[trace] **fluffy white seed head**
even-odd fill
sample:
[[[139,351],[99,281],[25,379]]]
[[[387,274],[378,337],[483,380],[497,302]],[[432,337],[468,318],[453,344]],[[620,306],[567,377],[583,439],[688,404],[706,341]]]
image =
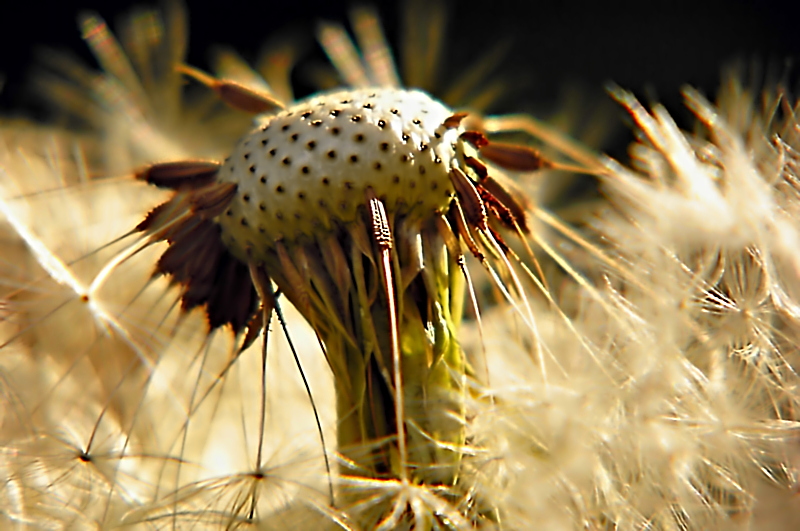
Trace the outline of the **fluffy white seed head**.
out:
[[[241,140],[220,171],[219,180],[237,183],[237,194],[230,207],[220,218],[225,244],[242,258],[249,251],[254,258],[280,240],[291,241],[329,229],[336,223],[348,223],[355,219],[359,205],[365,204],[365,190],[371,187],[389,210],[424,217],[447,209],[454,193],[448,173],[457,160],[459,127],[448,128],[442,124],[453,112],[421,91],[376,88],[320,95],[301,102],[278,114]]]

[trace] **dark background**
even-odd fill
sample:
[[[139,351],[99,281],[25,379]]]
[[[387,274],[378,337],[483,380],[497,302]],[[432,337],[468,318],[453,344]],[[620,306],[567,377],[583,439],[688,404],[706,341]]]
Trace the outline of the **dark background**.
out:
[[[504,66],[514,80],[524,81],[524,98],[546,107],[566,84],[582,87],[589,94],[602,94],[604,84],[610,80],[637,92],[642,97],[666,102],[669,107],[679,107],[679,88],[687,82],[712,96],[718,86],[722,67],[734,59],[757,60],[783,73],[793,57],[800,57],[799,17],[792,6],[797,2],[762,2],[739,0],[662,0],[631,2],[555,2],[470,0],[450,3],[449,55],[457,66],[503,37],[512,37],[513,46]],[[139,0],[104,1],[92,0],[68,0],[61,2],[15,0],[6,2],[0,9],[0,74],[5,82],[0,97],[0,112],[6,114],[36,107],[25,88],[30,69],[42,47],[68,48],[92,64],[92,59],[81,39],[75,20],[79,10],[93,10],[113,24],[133,6],[158,4]],[[247,59],[254,59],[267,37],[282,28],[303,28],[309,35],[316,20],[325,19],[346,22],[347,1],[269,1],[214,0],[208,3],[188,2],[190,26],[189,64],[206,68],[209,49],[216,44],[230,44]],[[395,2],[372,2],[378,5],[391,42],[398,34],[398,7]],[[311,47],[310,54],[321,58],[320,50]]]

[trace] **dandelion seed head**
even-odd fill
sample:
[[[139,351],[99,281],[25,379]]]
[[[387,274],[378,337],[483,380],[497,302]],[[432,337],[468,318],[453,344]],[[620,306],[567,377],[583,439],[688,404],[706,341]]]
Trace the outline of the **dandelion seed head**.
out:
[[[448,174],[456,162],[456,145],[463,154],[462,128],[442,125],[454,113],[422,92],[379,88],[357,91],[335,92],[300,102],[273,117],[241,140],[219,172],[219,181],[236,183],[237,198],[220,219],[223,240],[231,241],[241,259],[246,259],[245,248],[257,259],[278,240],[292,241],[303,235],[309,236],[321,231],[331,231],[336,223],[346,224],[353,221],[365,190],[371,187],[392,213],[400,209],[410,217],[429,217],[446,210],[454,193]]]

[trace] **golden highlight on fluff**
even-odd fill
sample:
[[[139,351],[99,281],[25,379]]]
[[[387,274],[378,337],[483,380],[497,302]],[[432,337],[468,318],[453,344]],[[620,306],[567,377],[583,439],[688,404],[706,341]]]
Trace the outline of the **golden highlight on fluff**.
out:
[[[292,48],[273,46],[254,67],[228,52],[219,55],[213,76],[185,64],[187,23],[181,7],[136,11],[116,38],[100,17],[87,14],[80,23],[101,70],[54,58],[37,88],[60,107],[63,128],[0,120],[0,474],[0,526],[4,529],[692,529],[792,529],[800,525],[797,491],[800,300],[800,125],[797,99],[782,86],[750,91],[732,73],[714,103],[690,88],[683,94],[696,122],[692,131],[681,130],[663,106],[645,107],[623,88],[610,91],[632,119],[636,136],[628,162],[612,161],[532,116],[484,114],[499,85],[482,84],[494,57],[478,58],[450,88],[433,84],[446,16],[440,3],[410,3],[399,73],[373,10],[352,12],[353,41],[343,26],[322,22],[318,39],[335,67],[336,89],[296,101],[289,80],[295,60]],[[572,178],[590,182],[591,197],[546,201],[549,192]]]

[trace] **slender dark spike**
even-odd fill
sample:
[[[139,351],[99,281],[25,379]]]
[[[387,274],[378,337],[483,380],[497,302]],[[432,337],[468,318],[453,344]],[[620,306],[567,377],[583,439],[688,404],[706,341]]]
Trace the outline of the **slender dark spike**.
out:
[[[120,318],[125,315],[130,308],[137,302],[140,296],[144,294],[147,289],[151,287],[154,280],[152,275],[141,287],[134,295],[121,309],[117,315],[117,318]],[[151,308],[151,312],[159,301],[160,302],[168,290],[168,289],[161,293],[163,294],[157,298],[155,302]],[[170,308],[169,312],[173,308]]]
[[[153,332],[159,332],[162,326],[164,325],[171,314],[179,304],[180,299],[179,297],[174,299],[167,310],[159,321],[158,321],[153,329]],[[184,311],[180,311],[172,330],[167,334],[170,342],[175,338],[180,326],[184,321],[185,316],[187,315]],[[159,298],[159,299],[167,294],[168,288]]]
[[[127,434],[124,438],[124,442],[121,448],[116,454],[121,456],[129,455],[127,451],[128,447],[131,442],[133,427],[137,424],[138,414],[144,410],[144,401],[139,401],[132,413],[127,431]],[[112,505],[111,502],[115,490],[119,485],[116,479],[120,472],[121,460],[118,465],[113,468],[113,472],[110,483],[113,486],[109,490],[106,500],[104,512],[104,519]],[[148,376],[144,384],[143,395],[147,393],[147,391],[153,382],[153,377],[155,373],[155,366],[148,371]],[[208,340],[211,341],[211,335],[209,335]],[[177,459],[179,463],[183,459]],[[156,497],[158,493],[158,489],[156,489]],[[157,483],[160,483],[160,478]],[[162,474],[164,470],[162,467]]]
[[[192,224],[197,224],[206,220],[207,216],[195,215],[192,208],[190,194],[176,193],[172,198],[154,208],[146,215],[145,219],[136,226],[135,231],[144,232],[148,238],[148,245],[157,242],[167,240],[170,244],[175,239]]]
[[[214,161],[192,160],[159,163],[154,164],[135,174],[136,179],[144,181],[157,187],[178,190],[196,189],[212,183],[221,164]]]
[[[315,420],[323,449],[323,454],[328,480],[330,503],[331,507],[335,507],[335,499],[332,481],[332,474],[327,452],[327,448],[321,423],[316,405],[308,382],[298,355],[289,333],[281,307],[276,296],[272,291],[271,284],[268,284],[269,290],[268,294],[272,297],[276,314],[285,336],[289,345],[296,365],[300,373],[305,389],[306,393],[309,398],[314,414]]]
[[[486,210],[484,203],[478,190],[473,182],[463,171],[458,168],[454,168],[448,173],[461,200],[457,202],[465,215],[472,225],[482,230],[488,229]]]
[[[405,435],[405,411],[402,380],[398,325],[396,311],[396,305],[394,287],[394,280],[391,267],[391,251],[393,244],[391,231],[383,203],[376,197],[372,188],[368,187],[366,191],[372,223],[374,240],[379,250],[381,256],[380,260],[384,287],[387,296],[389,324],[391,337],[394,378],[394,385],[396,416],[396,426],[400,459],[400,479],[404,482],[408,481],[406,440]]]
[[[539,140],[545,145],[557,150],[583,166],[576,166],[559,163],[554,167],[561,169],[594,175],[607,175],[608,171],[599,155],[582,146],[562,133],[528,115],[505,115],[501,117],[486,117],[481,124],[486,132],[493,133],[519,131]],[[612,95],[618,99],[625,97],[620,92],[612,89]]]
[[[457,231],[460,236],[465,242],[470,251],[482,264],[486,263],[485,255],[482,253],[470,232],[463,210],[459,201],[455,201],[454,204],[455,208],[455,212],[454,214],[456,219]]]
[[[506,205],[490,192],[484,188],[481,184],[476,184],[476,188],[488,212],[506,228],[512,230],[517,230],[521,231],[520,224],[524,225],[524,217],[521,222]]]
[[[91,187],[91,189],[98,189],[105,186],[113,187],[117,187],[122,183],[127,183],[130,179],[130,174],[125,174],[121,176],[111,177],[105,175],[101,176],[87,175],[86,180],[76,183],[70,183],[66,182],[62,179],[52,187],[44,187],[35,191],[27,191],[17,194],[3,195],[4,202],[29,201],[34,198],[51,194],[56,194],[63,195],[65,192],[86,187]]]
[[[504,176],[489,175],[484,179],[479,184],[507,209],[508,209],[521,228],[523,232],[528,233],[530,230],[527,223],[527,212],[532,209],[532,205],[523,191],[516,187],[512,181]]]
[[[481,182],[488,177],[488,170],[486,166],[483,162],[478,159],[468,155],[465,155],[465,161],[467,165],[476,173]]]
[[[482,157],[503,168],[511,171],[524,172],[536,171],[542,168],[550,167],[550,162],[540,156],[537,151],[527,146],[497,142],[488,142],[482,146],[477,146]]]
[[[253,114],[260,114],[285,108],[284,104],[268,94],[256,91],[238,83],[226,80],[219,80],[208,74],[196,68],[186,65],[177,65],[176,70],[192,78],[205,85],[216,93],[220,99],[232,108]]]
[[[81,261],[89,258],[108,248],[117,243],[118,243],[132,235],[136,234],[137,230],[135,229],[127,232],[118,237],[111,240],[101,245],[73,260],[66,262],[66,266],[73,266],[77,264]],[[40,277],[43,279],[46,277]]]
[[[226,375],[239,359],[241,352],[233,349],[232,355],[227,363],[217,375],[214,380],[206,389],[202,395],[197,400],[194,405],[194,410],[197,410],[213,392],[217,385],[224,383]],[[187,418],[183,425],[183,430],[188,429],[189,418]],[[212,341],[214,331],[213,329],[206,340],[207,341]]]
[[[478,247],[470,232],[470,229],[465,218],[459,202],[455,201],[455,215],[458,233],[464,240],[470,250],[473,254],[480,262],[491,278],[496,287],[500,290],[503,296],[527,322],[520,309],[498,275]],[[498,260],[507,260],[506,256],[496,252],[500,249],[498,242],[492,238],[491,232],[484,232],[476,228],[477,232],[489,246],[487,250],[494,254]]]

